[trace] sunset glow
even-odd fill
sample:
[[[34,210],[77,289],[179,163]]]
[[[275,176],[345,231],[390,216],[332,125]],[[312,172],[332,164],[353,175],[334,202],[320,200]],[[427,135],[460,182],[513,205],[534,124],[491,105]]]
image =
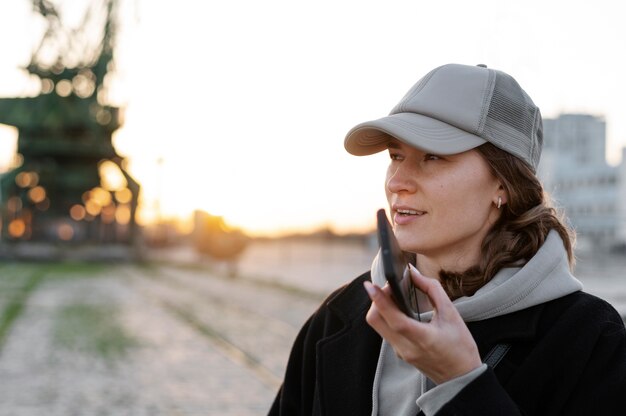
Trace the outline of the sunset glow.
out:
[[[511,73],[522,83],[547,118],[563,112],[586,112],[607,117],[609,162],[619,162],[620,148],[626,144],[626,105],[622,99],[626,91],[622,76],[626,67],[621,51],[626,34],[616,4],[607,2],[595,9],[580,3],[531,1],[522,7],[508,2],[435,2],[393,1],[385,3],[353,1],[303,4],[285,1],[181,2],[122,1],[122,17],[116,53],[116,75],[111,79],[108,100],[124,107],[124,126],[113,135],[117,151],[127,159],[127,169],[141,185],[139,223],[177,219],[188,230],[194,209],[225,217],[226,223],[254,234],[274,234],[328,227],[340,232],[369,230],[373,226],[376,209],[385,205],[383,181],[387,160],[386,154],[360,158],[348,155],[343,148],[344,134],[357,123],[386,115],[415,81],[433,67],[449,62],[480,63]],[[52,87],[25,76],[17,67],[27,64],[42,26],[31,18],[29,0],[0,5],[0,36],[10,40],[0,67],[0,96],[30,95]],[[130,213],[125,179],[114,162],[100,164],[103,193],[94,188],[82,207],[73,209],[72,218],[97,214],[115,202],[117,209],[105,214],[112,220],[127,221]],[[19,163],[15,155],[16,130],[0,125],[0,171]],[[54,94],[91,93],[88,74],[67,85],[56,85]],[[45,190],[31,189],[33,201],[45,201]],[[29,232],[18,222],[9,226],[13,233]],[[60,236],[67,237],[67,230],[59,230]],[[541,10],[537,15],[524,11]]]

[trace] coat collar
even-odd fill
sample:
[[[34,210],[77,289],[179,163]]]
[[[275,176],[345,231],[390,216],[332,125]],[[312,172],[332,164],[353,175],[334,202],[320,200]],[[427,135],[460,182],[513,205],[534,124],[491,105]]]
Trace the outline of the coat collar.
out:
[[[364,281],[371,281],[371,273],[368,271],[357,278],[347,285],[344,290],[340,291],[328,301],[328,308],[334,313],[346,324],[365,314],[371,305],[371,301],[366,295],[363,285]]]

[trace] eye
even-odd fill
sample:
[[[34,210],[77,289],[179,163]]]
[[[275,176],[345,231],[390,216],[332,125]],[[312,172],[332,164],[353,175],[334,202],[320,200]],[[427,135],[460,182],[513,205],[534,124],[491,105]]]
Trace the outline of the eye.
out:
[[[389,155],[391,160],[395,161],[402,160],[402,155],[399,153],[394,152],[390,152]]]
[[[436,160],[440,160],[441,158],[440,156],[432,154],[427,154],[424,156],[424,160],[427,161]]]

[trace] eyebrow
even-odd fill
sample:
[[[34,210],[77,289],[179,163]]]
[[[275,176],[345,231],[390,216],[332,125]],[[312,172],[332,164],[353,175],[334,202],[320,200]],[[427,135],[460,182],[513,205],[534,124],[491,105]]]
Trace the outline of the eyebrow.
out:
[[[387,148],[394,149],[399,149],[401,148],[400,144],[395,141],[389,141],[387,144]]]

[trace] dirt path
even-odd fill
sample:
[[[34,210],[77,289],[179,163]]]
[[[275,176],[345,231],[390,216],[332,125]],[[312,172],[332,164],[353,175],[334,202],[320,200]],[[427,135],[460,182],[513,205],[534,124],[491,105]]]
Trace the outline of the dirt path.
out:
[[[222,278],[206,271],[164,267],[115,266],[109,268],[66,270],[59,266],[25,266],[0,267],[0,288],[12,288],[12,292],[3,292],[0,308],[5,308],[21,293],[23,303],[18,315],[9,326],[0,353],[0,414],[9,416],[136,415],[261,415],[266,414],[281,379],[290,346],[300,326],[319,303],[319,299],[248,281]],[[33,276],[39,276],[37,283],[27,294],[20,290]]]

